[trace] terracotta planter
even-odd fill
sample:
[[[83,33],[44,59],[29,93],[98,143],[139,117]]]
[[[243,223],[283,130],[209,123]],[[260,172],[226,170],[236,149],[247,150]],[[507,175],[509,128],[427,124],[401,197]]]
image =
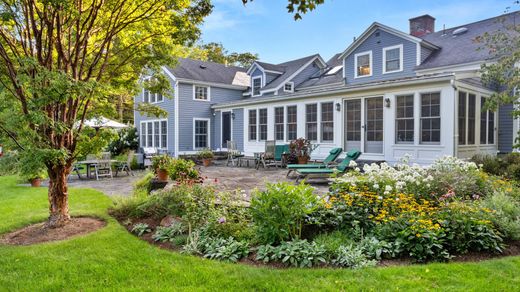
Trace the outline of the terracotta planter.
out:
[[[40,187],[41,185],[41,179],[39,178],[33,178],[35,179],[31,179],[30,182],[32,187]]]
[[[158,179],[158,180],[163,181],[167,181],[168,179],[168,171],[163,169],[157,169],[156,171]]]
[[[203,158],[203,163],[204,167],[207,167],[211,165],[212,159],[208,158],[204,159]]]
[[[307,164],[309,159],[308,157],[304,156],[299,156],[298,159],[298,164]]]

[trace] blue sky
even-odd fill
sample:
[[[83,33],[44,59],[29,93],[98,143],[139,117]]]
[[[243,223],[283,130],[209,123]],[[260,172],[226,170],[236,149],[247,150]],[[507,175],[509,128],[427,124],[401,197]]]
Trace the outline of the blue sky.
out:
[[[513,0],[471,0],[459,1],[435,0],[375,1],[327,0],[314,11],[303,16],[303,20],[295,21],[286,9],[287,0],[255,0],[244,7],[241,0],[213,0],[214,10],[202,27],[203,34],[201,39],[205,42],[221,42],[229,51],[258,53],[262,61],[277,63],[317,53],[326,59],[343,50],[374,21],[408,32],[408,19],[420,15],[429,14],[436,18],[436,30],[441,30],[444,24],[447,28],[484,19],[502,14],[507,6],[512,6]]]

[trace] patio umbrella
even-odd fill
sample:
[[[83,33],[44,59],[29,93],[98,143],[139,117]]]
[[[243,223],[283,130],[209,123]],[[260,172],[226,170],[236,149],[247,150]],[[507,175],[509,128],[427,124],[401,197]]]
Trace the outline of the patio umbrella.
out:
[[[102,128],[106,128],[119,129],[128,128],[129,126],[119,122],[103,117],[96,117],[98,118],[94,118],[87,120],[85,120],[84,125],[87,126],[97,129]]]

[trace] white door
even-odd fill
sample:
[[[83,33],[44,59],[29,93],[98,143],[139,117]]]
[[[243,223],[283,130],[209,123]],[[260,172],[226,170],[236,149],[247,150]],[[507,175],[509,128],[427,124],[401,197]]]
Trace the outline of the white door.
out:
[[[384,101],[383,97],[371,97],[367,98],[362,98],[345,100],[344,104],[345,112],[344,123],[345,151],[354,150],[360,150],[368,154],[382,154],[384,146],[383,143],[383,132],[384,128],[383,111]]]

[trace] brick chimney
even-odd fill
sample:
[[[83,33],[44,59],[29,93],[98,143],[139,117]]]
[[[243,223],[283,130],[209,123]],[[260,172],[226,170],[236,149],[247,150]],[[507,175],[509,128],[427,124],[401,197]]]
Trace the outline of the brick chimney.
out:
[[[427,14],[424,15],[409,19],[410,29],[410,34],[417,37],[421,37],[428,34],[435,32],[435,18]]]

